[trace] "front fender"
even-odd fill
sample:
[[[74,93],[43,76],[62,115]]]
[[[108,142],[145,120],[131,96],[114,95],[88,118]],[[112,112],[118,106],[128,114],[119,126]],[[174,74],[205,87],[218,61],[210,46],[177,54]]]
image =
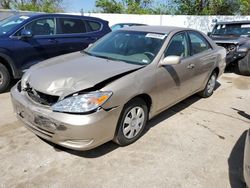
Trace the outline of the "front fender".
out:
[[[241,53],[247,53],[249,51],[250,47],[250,42],[246,42],[248,43],[243,43],[245,44],[241,45],[238,47],[236,52]]]
[[[0,49],[0,58],[4,59],[5,61],[5,63],[2,63],[7,66],[11,69],[11,72],[14,79],[16,79],[20,78],[22,74],[21,73],[21,72],[17,70],[19,69],[17,69],[15,64],[11,57],[9,55],[5,55],[8,53],[4,53],[5,50],[4,49]]]

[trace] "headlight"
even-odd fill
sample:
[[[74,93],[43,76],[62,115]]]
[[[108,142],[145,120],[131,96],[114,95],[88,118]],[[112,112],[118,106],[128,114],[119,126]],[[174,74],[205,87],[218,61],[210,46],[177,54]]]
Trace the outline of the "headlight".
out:
[[[230,52],[234,52],[236,49],[236,45],[232,44],[227,47],[228,54]]]
[[[95,91],[97,92],[92,92],[84,94],[77,95],[70,97],[64,99],[58,102],[52,106],[52,110],[55,111],[59,112],[78,113],[83,113],[92,111],[96,109],[102,105],[109,99],[112,94],[112,92],[110,91]]]

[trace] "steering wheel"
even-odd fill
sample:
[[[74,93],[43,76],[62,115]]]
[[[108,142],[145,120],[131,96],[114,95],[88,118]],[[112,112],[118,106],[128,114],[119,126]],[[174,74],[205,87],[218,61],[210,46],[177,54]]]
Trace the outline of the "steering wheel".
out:
[[[151,60],[155,57],[155,56],[156,55],[151,52],[144,52],[145,55]]]

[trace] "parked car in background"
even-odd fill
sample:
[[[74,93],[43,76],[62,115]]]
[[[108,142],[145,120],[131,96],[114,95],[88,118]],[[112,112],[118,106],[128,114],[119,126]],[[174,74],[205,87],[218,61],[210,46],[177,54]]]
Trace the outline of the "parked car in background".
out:
[[[112,140],[122,146],[130,144],[137,140],[142,134],[148,120],[173,105],[193,94],[198,93],[203,97],[208,97],[212,95],[216,84],[216,79],[224,72],[225,64],[226,50],[218,46],[208,37],[204,34],[195,30],[174,27],[152,26],[142,26],[138,27],[130,27],[115,31],[110,33],[95,43],[84,51],[69,54],[48,60],[33,66],[26,72],[21,81],[12,88],[11,93],[13,105],[18,119],[25,124],[28,129],[45,139],[68,148],[79,150],[85,150],[93,148],[106,142]]]
[[[234,64],[236,69],[241,74],[250,76],[250,50],[250,21],[235,21],[231,22],[217,22],[212,30],[213,31],[207,34],[219,45],[226,48],[227,50],[227,64]]]
[[[77,16],[58,14],[27,14],[25,15],[15,15],[0,21],[0,93],[5,91],[9,85],[12,78],[20,78],[23,72],[29,68],[32,65],[49,58],[68,53],[82,50],[95,41],[111,31],[107,21],[98,18],[82,16]]]
[[[146,26],[146,24],[134,23],[118,23],[116,24],[112,26],[111,25],[111,30],[114,31],[125,27],[138,26]]]

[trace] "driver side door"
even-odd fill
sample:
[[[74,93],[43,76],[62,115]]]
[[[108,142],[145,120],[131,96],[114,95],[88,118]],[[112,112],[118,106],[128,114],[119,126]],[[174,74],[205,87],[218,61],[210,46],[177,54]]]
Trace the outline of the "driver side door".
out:
[[[23,70],[24,70],[35,64],[39,62],[55,56],[59,55],[58,50],[58,42],[55,38],[56,31],[55,30],[56,28],[55,23],[55,19],[53,18],[47,17],[49,18],[42,18],[32,21],[26,25],[20,30],[18,31],[12,39],[14,42],[15,50],[13,55],[19,58],[19,62],[20,62],[18,66]],[[29,38],[21,38],[21,31],[24,29],[31,31],[31,32],[33,36]]]
[[[156,75],[156,79],[158,98],[157,103],[158,111],[162,111],[168,107],[173,105],[179,101],[190,95],[192,91],[192,85],[194,72],[193,65],[193,60],[190,56],[190,49],[189,44],[188,37],[186,32],[179,32],[173,36],[168,45],[164,53],[164,58],[168,56],[180,56],[182,61],[178,64],[172,65],[160,65],[157,69]]]

